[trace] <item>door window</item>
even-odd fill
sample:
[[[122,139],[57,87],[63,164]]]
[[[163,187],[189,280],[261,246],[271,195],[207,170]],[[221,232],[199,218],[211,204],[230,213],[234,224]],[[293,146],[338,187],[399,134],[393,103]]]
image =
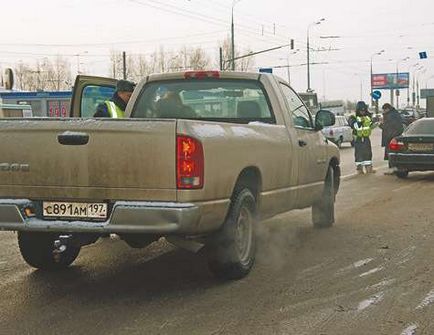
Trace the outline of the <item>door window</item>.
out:
[[[289,108],[290,115],[293,121],[295,127],[300,128],[309,129],[313,129],[312,117],[309,111],[303,103],[302,101],[297,95],[290,87],[286,85],[281,83],[281,87]]]
[[[81,117],[86,118],[93,117],[96,111],[97,106],[105,101],[110,99],[114,93],[115,89],[114,87],[106,86],[89,85],[84,88],[82,93],[81,106]]]

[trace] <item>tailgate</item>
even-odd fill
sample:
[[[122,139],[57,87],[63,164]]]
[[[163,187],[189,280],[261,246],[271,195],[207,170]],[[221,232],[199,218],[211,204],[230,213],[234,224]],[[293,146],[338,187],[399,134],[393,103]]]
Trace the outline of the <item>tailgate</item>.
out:
[[[158,120],[74,119],[52,120],[0,120],[0,198],[9,197],[71,199],[155,200],[176,201],[175,149],[176,120]]]

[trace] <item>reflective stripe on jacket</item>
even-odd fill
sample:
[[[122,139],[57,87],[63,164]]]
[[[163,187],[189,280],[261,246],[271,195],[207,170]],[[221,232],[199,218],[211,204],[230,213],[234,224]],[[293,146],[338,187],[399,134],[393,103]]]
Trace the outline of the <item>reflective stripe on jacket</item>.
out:
[[[125,118],[124,111],[123,111],[112,101],[105,101],[105,103],[107,107],[108,112],[111,118]]]

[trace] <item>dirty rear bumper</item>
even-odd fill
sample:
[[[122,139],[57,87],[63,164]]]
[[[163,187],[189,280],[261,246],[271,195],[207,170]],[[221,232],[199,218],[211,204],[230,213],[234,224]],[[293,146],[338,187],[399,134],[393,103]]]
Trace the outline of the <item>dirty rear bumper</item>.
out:
[[[24,209],[29,206],[33,206],[35,202],[25,199],[0,199],[0,230],[21,231],[27,231],[77,233],[138,233],[161,234],[190,234],[196,232],[200,221],[200,207],[194,204],[190,203],[146,202],[135,202],[119,201],[114,203],[110,216],[106,221],[102,222],[85,221],[47,220],[35,217],[26,217]]]

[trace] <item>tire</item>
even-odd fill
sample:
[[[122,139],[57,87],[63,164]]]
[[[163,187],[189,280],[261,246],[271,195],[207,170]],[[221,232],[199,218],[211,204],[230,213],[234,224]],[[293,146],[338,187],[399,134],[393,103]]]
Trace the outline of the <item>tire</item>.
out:
[[[337,141],[336,144],[338,148],[341,148],[342,147],[343,139],[341,136]]]
[[[335,189],[334,170],[331,166],[329,166],[326,177],[324,187],[322,198],[312,206],[312,221],[315,228],[328,228],[332,226],[334,222],[334,206],[336,193]]]
[[[66,268],[71,264],[72,264],[79,254],[81,248],[76,246],[68,245],[65,251],[56,255],[53,254],[54,246],[54,242],[59,236],[60,234],[27,232],[18,232],[18,243],[21,254],[26,263],[35,268],[43,270],[60,270]]]
[[[405,170],[399,170],[395,172],[395,173],[398,178],[404,179],[408,177],[409,171]]]
[[[255,237],[256,213],[256,203],[255,198],[249,189],[244,188],[235,193],[229,211],[228,215],[223,226],[216,234],[212,236],[206,248],[209,268],[214,275],[218,278],[228,280],[240,279],[246,276],[250,271],[253,266],[255,259],[256,242]]]

